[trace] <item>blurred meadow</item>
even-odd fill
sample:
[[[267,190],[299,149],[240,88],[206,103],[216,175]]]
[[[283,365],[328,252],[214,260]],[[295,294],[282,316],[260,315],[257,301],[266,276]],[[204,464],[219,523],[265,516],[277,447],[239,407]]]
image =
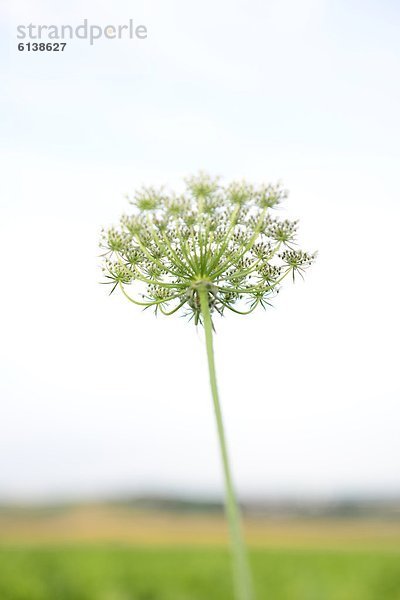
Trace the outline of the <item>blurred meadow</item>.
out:
[[[143,509],[144,504],[152,506],[151,500],[136,504],[118,503],[62,505],[45,507],[4,506],[0,511],[0,599],[9,600],[229,600],[233,597],[226,526],[220,506],[184,503],[154,503],[151,509]],[[306,513],[298,510],[282,512],[246,510],[245,526],[258,599],[292,600],[400,600],[400,521],[396,507],[386,507],[382,510],[358,510],[344,505],[335,510]]]

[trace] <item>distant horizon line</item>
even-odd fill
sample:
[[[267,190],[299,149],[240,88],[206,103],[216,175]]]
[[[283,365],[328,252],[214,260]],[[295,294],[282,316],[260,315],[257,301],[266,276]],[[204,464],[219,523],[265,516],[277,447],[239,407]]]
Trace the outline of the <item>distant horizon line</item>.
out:
[[[92,504],[117,504],[153,502],[212,505],[223,505],[223,494],[211,493],[192,493],[181,491],[177,492],[151,491],[144,490],[137,492],[124,491],[120,492],[71,493],[17,494],[0,494],[0,508],[6,506],[46,506]],[[360,492],[312,493],[297,493],[293,492],[279,493],[249,493],[240,495],[240,502],[244,505],[255,506],[259,505],[274,506],[281,504],[286,506],[303,505],[315,506],[320,505],[342,505],[346,504],[363,505],[400,503],[400,490],[396,492]]]

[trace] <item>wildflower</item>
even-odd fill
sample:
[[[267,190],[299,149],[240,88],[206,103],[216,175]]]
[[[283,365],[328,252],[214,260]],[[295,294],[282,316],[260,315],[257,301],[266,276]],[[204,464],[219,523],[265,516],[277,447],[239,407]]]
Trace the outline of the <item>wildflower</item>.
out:
[[[153,188],[143,188],[136,193],[132,201],[134,212],[131,216],[122,216],[118,227],[112,227],[102,234],[101,245],[104,250],[104,268],[106,282],[112,285],[111,294],[117,288],[133,303],[166,315],[182,312],[204,327],[211,389],[215,412],[224,474],[227,512],[234,560],[235,590],[236,600],[252,600],[253,596],[250,572],[241,531],[240,516],[232,479],[217,386],[213,347],[213,314],[223,315],[228,311],[243,315],[251,313],[259,306],[266,309],[279,291],[282,281],[291,274],[294,282],[296,273],[302,277],[316,255],[295,248],[298,222],[273,218],[270,213],[288,194],[280,185],[254,186],[242,181],[223,187],[216,179],[202,173],[186,180],[186,193],[179,197]]]
[[[223,188],[218,181],[204,174],[186,180],[187,192],[181,197],[151,188],[143,188],[135,194],[132,203],[136,209],[132,216],[122,216],[118,227],[111,227],[101,239],[107,258],[106,268],[108,283],[112,284],[112,291],[119,287],[132,302],[147,307],[153,307],[158,312],[173,314],[182,309],[197,323],[202,322],[199,294],[199,288],[209,285],[213,291],[208,297],[210,311],[222,315],[228,310],[239,314],[245,306],[245,314],[268,304],[267,300],[277,291],[284,278],[297,273],[302,275],[315,256],[293,248],[299,222],[272,218],[269,212],[288,195],[281,185],[253,186],[243,182],[235,182]],[[127,291],[128,286],[136,290],[136,295]],[[160,288],[168,290],[168,294],[159,294]]]

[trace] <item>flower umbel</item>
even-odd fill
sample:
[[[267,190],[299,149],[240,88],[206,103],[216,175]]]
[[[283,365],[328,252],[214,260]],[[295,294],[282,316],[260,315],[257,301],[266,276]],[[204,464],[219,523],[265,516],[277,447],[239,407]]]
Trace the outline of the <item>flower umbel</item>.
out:
[[[118,286],[130,301],[146,308],[151,307],[168,316],[182,309],[197,323],[202,321],[199,288],[207,288],[210,311],[223,315],[226,310],[246,315],[260,306],[265,308],[277,292],[283,279],[290,274],[301,274],[313,262],[315,255],[296,249],[297,221],[282,220],[271,216],[271,210],[288,195],[280,185],[253,186],[245,182],[235,182],[223,187],[218,180],[202,173],[186,180],[186,190],[182,197],[152,188],[143,188],[136,193],[131,201],[135,208],[132,215],[122,217],[118,226],[103,232],[101,246],[105,250],[103,270],[108,283],[112,285],[112,293]]]

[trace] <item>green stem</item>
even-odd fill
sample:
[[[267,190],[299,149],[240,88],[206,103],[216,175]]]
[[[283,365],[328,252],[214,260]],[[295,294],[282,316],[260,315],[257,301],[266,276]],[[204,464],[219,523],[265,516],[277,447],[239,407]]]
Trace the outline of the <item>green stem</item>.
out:
[[[234,565],[235,600],[254,600],[250,570],[241,528],[240,512],[234,489],[230,467],[222,415],[218,393],[214,358],[212,326],[207,289],[206,285],[198,285],[198,290],[205,334],[211,390],[214,405],[225,483],[225,492],[226,498],[225,502],[230,534]]]

